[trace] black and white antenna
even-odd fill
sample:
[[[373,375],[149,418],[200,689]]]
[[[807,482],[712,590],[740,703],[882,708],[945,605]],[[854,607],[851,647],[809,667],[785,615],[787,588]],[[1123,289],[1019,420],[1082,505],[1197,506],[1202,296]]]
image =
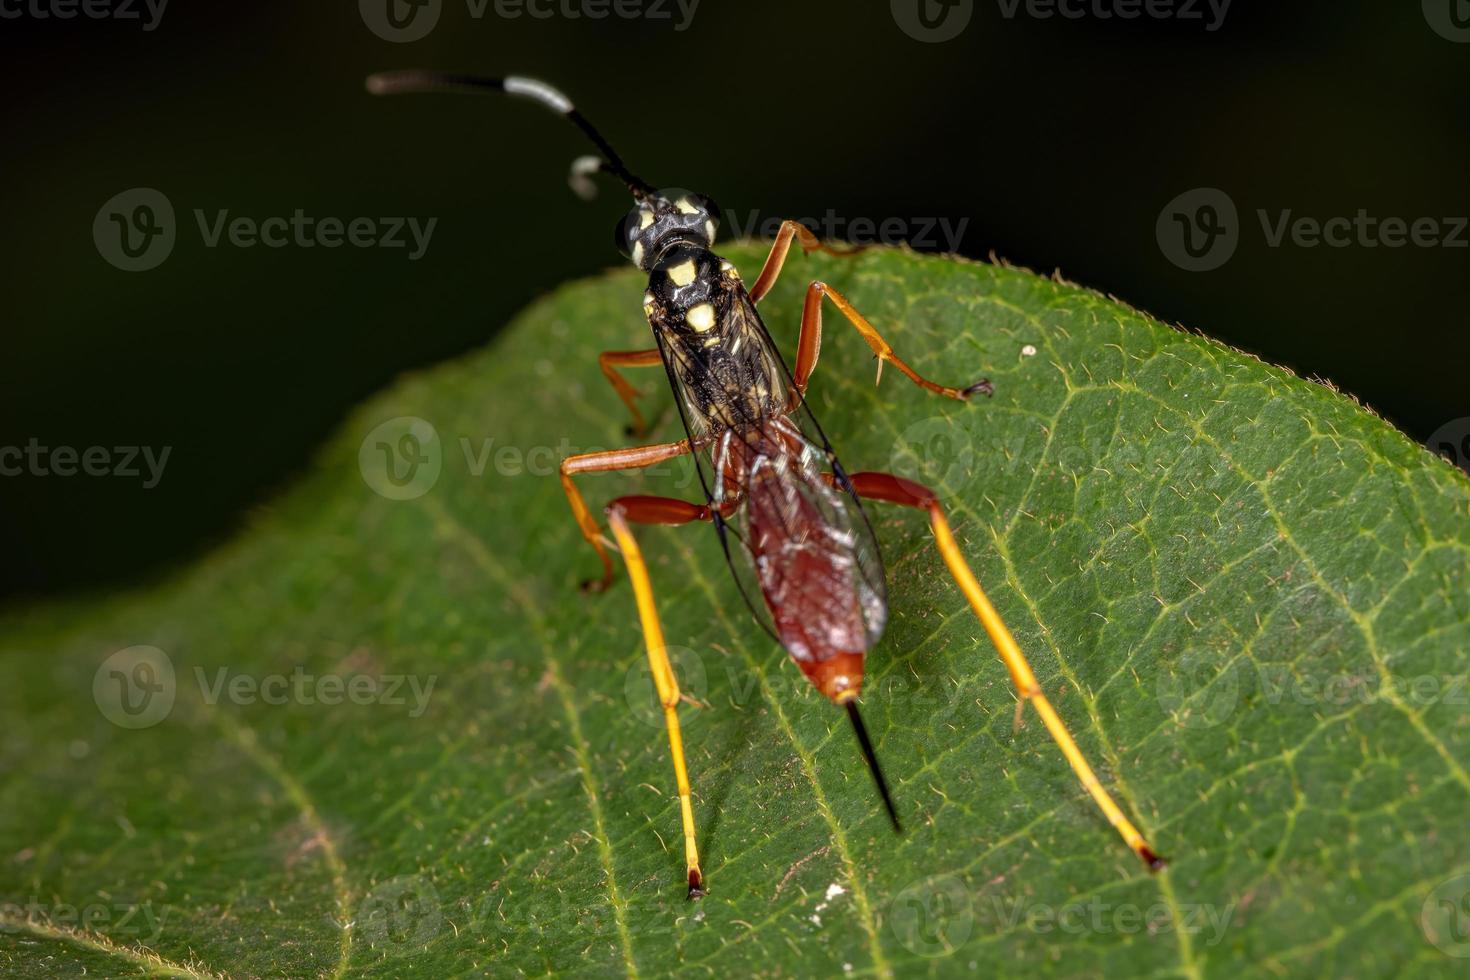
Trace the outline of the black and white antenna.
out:
[[[367,92],[376,95],[437,92],[497,92],[530,99],[565,117],[580,129],[601,152],[594,166],[586,156],[574,162],[570,182],[579,195],[587,198],[591,189],[590,175],[599,172],[611,173],[625,183],[635,198],[640,201],[652,195],[654,190],[648,183],[632,173],[601,132],[577,110],[569,98],[555,87],[536,79],[518,76],[495,78],[419,70],[400,70],[373,74],[366,79]]]

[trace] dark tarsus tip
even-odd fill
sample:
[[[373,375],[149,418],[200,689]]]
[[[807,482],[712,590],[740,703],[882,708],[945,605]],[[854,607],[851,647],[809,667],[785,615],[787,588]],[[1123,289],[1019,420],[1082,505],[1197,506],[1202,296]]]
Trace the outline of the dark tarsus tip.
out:
[[[858,709],[856,699],[846,702],[847,713],[852,722],[865,761],[872,774],[896,834],[902,834],[902,827],[884,777],[878,763],[874,749]]]
[[[579,589],[584,594],[599,594],[605,591],[608,587],[609,583],[602,579],[594,578],[585,580],[580,583]]]
[[[1139,855],[1148,867],[1151,872],[1157,872],[1163,869],[1168,863],[1166,859],[1158,855],[1145,845],[1138,851]]]
[[[690,869],[688,877],[688,891],[687,896],[688,900],[697,900],[708,894],[702,885],[702,879],[700,873],[697,869]]]
[[[983,378],[961,391],[963,395],[968,398],[978,393],[986,395],[988,397],[993,395],[994,389],[993,385],[989,379]]]

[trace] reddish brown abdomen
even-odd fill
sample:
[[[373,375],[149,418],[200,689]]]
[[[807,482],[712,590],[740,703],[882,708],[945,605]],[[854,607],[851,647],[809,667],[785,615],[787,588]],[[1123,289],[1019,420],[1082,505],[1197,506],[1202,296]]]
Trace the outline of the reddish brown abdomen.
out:
[[[852,533],[833,527],[810,494],[826,492],[826,488],[792,487],[789,482],[801,479],[787,470],[779,457],[757,459],[751,469],[746,502],[751,549],[762,593],[781,642],[803,672],[827,697],[840,702],[856,697],[861,687],[868,630],[854,582],[855,562]]]

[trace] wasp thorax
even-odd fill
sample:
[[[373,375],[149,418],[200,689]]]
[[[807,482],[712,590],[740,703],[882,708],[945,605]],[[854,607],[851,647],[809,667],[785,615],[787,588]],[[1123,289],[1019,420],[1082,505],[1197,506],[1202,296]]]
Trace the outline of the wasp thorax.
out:
[[[664,251],[681,244],[689,244],[707,248],[713,243],[720,217],[718,207],[707,196],[682,190],[659,191],[642,200],[618,225],[615,236],[618,249],[642,269],[651,269]]]

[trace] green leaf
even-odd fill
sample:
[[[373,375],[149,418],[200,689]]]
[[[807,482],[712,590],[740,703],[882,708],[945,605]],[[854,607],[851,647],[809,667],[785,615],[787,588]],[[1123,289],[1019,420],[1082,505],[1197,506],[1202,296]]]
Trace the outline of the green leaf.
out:
[[[850,470],[891,469],[931,483],[944,498],[964,550],[1103,780],[1171,865],[1151,876],[1111,831],[1029,710],[1020,729],[1005,670],[943,569],[920,514],[873,505],[891,579],[891,625],[870,660],[864,710],[908,827],[892,835],[844,721],[750,619],[705,527],[642,530],[667,633],[696,706],[682,708],[709,897],[686,903],[674,782],[626,580],[601,597],[576,591],[597,564],[575,529],[553,471],[560,455],[625,444],[623,409],[596,369],[596,351],[648,345],[632,270],[572,286],[536,304],[481,353],[405,380],[354,414],[303,483],[261,512],[234,541],[170,581],[127,596],[13,611],[2,622],[6,736],[0,749],[0,966],[28,977],[160,973],[237,976],[836,975],[1452,975],[1470,952],[1470,714],[1466,707],[1470,487],[1463,476],[1342,396],[1084,290],[1011,269],[877,250],[852,261],[796,256],[764,308],[774,336],[793,348],[804,282],[820,276],[848,294],[917,369],[947,384],[992,377],[996,396],[965,405],[928,396],[891,370],[878,388],[868,349],[833,315],[810,399]],[[619,491],[698,495],[687,467],[585,479],[595,506]],[[641,374],[661,440],[679,437],[660,370]],[[740,245],[729,253],[750,275],[760,251]]]

